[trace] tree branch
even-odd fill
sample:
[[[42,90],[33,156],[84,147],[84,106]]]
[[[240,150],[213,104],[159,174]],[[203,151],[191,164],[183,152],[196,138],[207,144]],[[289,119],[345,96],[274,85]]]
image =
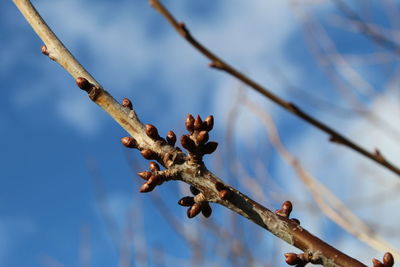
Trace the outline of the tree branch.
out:
[[[164,5],[157,0],[149,0],[150,5],[162,15],[174,27],[177,32],[195,48],[206,57],[211,60],[210,67],[212,67],[226,72],[239,80],[286,110],[308,123],[329,135],[331,142],[337,143],[345,146],[374,161],[387,169],[400,176],[400,168],[394,165],[379,153],[371,152],[360,146],[355,143],[327,125],[308,114],[295,105],[294,103],[288,102],[274,94],[264,87],[254,81],[225,62],[196,40],[190,33],[184,23],[179,23],[164,6]]]
[[[339,266],[366,266],[324,242],[300,226],[298,221],[289,219],[289,214],[286,201],[279,212],[275,213],[251,199],[237,190],[225,184],[217,177],[207,169],[202,160],[202,156],[213,152],[216,148],[216,142],[208,142],[208,133],[213,127],[213,118],[209,117],[203,122],[199,116],[195,119],[189,115],[185,126],[191,134],[182,136],[181,143],[189,152],[188,156],[175,146],[176,137],[173,132],[169,132],[166,140],[159,136],[156,128],[151,125],[143,125],[132,108],[132,103],[126,99],[120,104],[108,93],[101,86],[79,63],[64,46],[50,29],[32,5],[29,0],[13,0],[16,5],[45,44],[41,51],[66,69],[76,80],[79,87],[87,92],[91,100],[97,104],[125,129],[133,137],[126,137],[121,140],[125,146],[138,149],[146,159],[153,159],[166,168],[162,171],[156,162],[150,162],[150,171],[142,172],[138,175],[147,180],[141,188],[141,192],[148,192],[165,181],[174,180],[180,180],[192,186],[192,191],[195,196],[181,199],[180,204],[189,207],[188,216],[193,217],[201,210],[206,217],[212,213],[208,202],[214,202],[222,205],[252,221],[288,243],[302,250],[305,254],[285,254],[288,264],[300,264],[311,263],[334,267]],[[298,110],[292,106],[291,110]]]

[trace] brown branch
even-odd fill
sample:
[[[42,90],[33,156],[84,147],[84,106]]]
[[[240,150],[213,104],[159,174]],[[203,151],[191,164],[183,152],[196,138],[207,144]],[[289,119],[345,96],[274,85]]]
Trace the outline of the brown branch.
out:
[[[400,177],[400,168],[394,165],[383,157],[379,157],[375,154],[358,145],[327,125],[308,114],[292,103],[284,100],[254,81],[225,62],[196,40],[190,33],[184,23],[179,23],[165,7],[157,0],[149,0],[150,5],[162,15],[175,29],[179,34],[201,53],[206,57],[211,60],[210,66],[217,69],[224,71],[241,81],[253,89],[291,113],[308,123],[329,135],[331,141],[345,146],[372,160],[396,174]]]
[[[151,191],[157,185],[169,180],[180,180],[193,186],[196,190],[192,190],[196,196],[188,199],[195,204],[188,209],[188,217],[194,217],[201,208],[203,213],[207,218],[212,212],[207,202],[215,202],[243,216],[262,227],[281,239],[305,252],[300,256],[287,255],[287,261],[293,263],[298,256],[300,260],[332,267],[343,266],[366,266],[324,242],[300,226],[298,222],[277,214],[259,204],[237,190],[225,184],[217,177],[207,169],[202,161],[202,155],[212,153],[216,148],[215,142],[208,142],[208,131],[212,130],[213,118],[208,118],[203,122],[199,117],[194,121],[188,117],[186,126],[191,134],[182,137],[181,143],[189,152],[188,156],[178,148],[174,147],[176,138],[172,132],[168,133],[167,141],[160,137],[156,128],[150,125],[144,126],[140,121],[132,107],[132,103],[126,99],[120,104],[96,82],[94,78],[87,72],[62,44],[46,24],[28,0],[13,0],[16,5],[45,44],[42,51],[66,69],[76,80],[79,87],[87,92],[91,100],[100,106],[133,137],[122,138],[124,145],[138,149],[145,158],[156,160],[167,169],[161,170],[155,162],[150,163],[150,171],[140,173],[141,177],[148,180],[141,189],[142,192]],[[297,112],[296,108],[290,104],[290,110]]]
[[[292,167],[297,175],[312,195],[316,203],[325,215],[345,230],[372,248],[382,252],[390,251],[395,257],[400,257],[400,255],[397,251],[398,249],[392,246],[375,232],[374,230],[349,210],[346,205],[333,194],[330,190],[320,183],[308,171],[304,169],[300,161],[288,151],[286,147],[282,143],[277,129],[274,122],[269,114],[265,112],[255,104],[245,99],[244,105],[247,107],[258,116],[267,129],[267,134],[273,146],[290,167]]]

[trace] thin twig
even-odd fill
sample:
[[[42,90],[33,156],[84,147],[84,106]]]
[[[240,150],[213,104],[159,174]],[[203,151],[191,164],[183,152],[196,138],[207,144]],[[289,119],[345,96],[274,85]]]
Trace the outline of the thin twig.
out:
[[[68,51],[49,28],[28,0],[13,0],[16,5],[46,45],[42,50],[51,58],[62,66],[75,78],[79,81],[86,81],[84,88],[88,92],[90,99],[101,107],[129,133],[134,138],[138,148],[142,151],[151,152],[158,155],[157,161],[166,168],[164,174],[175,180],[180,180],[197,188],[207,202],[214,202],[222,205],[252,221],[281,239],[305,252],[308,256],[311,262],[331,267],[346,266],[352,266],[356,267],[365,265],[326,243],[310,233],[296,222],[286,217],[278,215],[226,184],[212,173],[202,164],[189,161],[185,153],[169,144],[157,141],[148,135],[143,125],[130,105],[121,105],[94,80],[91,76]],[[229,191],[229,197],[220,197],[218,189],[219,185]],[[87,80],[92,84],[87,86]]]
[[[340,226],[345,230],[366,244],[375,249],[382,252],[390,251],[394,255],[400,258],[400,255],[397,249],[393,247],[381,237],[375,233],[375,231],[361,220],[347,208],[345,204],[336,197],[330,190],[320,183],[307,171],[302,166],[299,160],[294,157],[284,146],[280,140],[278,131],[271,117],[259,107],[247,100],[243,103],[247,107],[261,119],[267,130],[269,140],[270,138],[272,144],[288,165],[292,167],[300,179],[311,193],[318,206],[329,218]]]
[[[358,28],[359,32],[377,44],[391,51],[398,56],[400,55],[400,45],[396,42],[389,38],[383,35],[368,24],[342,0],[332,0],[332,1],[340,11],[341,11],[349,18],[355,21]]]
[[[157,0],[149,0],[150,5],[168,20],[168,21],[182,37],[186,40],[201,53],[206,57],[211,60],[210,66],[217,69],[224,71],[241,81],[253,89],[291,113],[324,132],[328,134],[330,138],[330,141],[346,146],[381,165],[399,176],[400,176],[400,168],[399,168],[388,161],[383,157],[379,157],[375,154],[358,145],[338,132],[327,125],[308,114],[292,103],[284,100],[254,81],[225,62],[196,40],[190,33],[184,23],[179,23],[165,7]]]

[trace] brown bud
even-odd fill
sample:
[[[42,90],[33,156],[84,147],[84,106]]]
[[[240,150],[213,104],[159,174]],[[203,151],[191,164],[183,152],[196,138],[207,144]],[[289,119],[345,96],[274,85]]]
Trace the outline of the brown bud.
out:
[[[202,126],[203,126],[202,120],[200,116],[201,115],[197,115],[195,120],[194,123],[194,129],[198,131],[202,130]]]
[[[385,267],[384,264],[383,264],[378,260],[374,258],[373,260],[372,258],[373,266],[374,267]]]
[[[206,154],[210,154],[212,153],[217,149],[218,143],[216,142],[211,141],[211,142],[206,143],[203,147],[203,153]]]
[[[152,175],[148,181],[148,183],[150,186],[154,186],[162,184],[164,180],[163,177],[164,176],[158,175],[153,175],[153,177]]]
[[[152,173],[148,171],[142,171],[144,172],[140,172],[139,171],[138,176],[145,180],[149,180],[152,175]]]
[[[155,187],[155,185],[152,185],[147,182],[143,184],[140,189],[139,192],[144,193],[146,193],[152,191]]]
[[[388,253],[385,253],[383,257],[383,261],[384,265],[388,267],[392,267],[394,264],[394,259],[391,253],[387,252]]]
[[[82,77],[78,77],[76,80],[76,83],[79,88],[87,92],[89,92],[93,86],[87,79]]]
[[[198,144],[202,145],[208,141],[209,137],[209,135],[207,131],[201,131],[197,136],[196,140]]]
[[[173,131],[169,131],[167,134],[166,138],[169,145],[171,146],[175,146],[176,141],[177,139],[175,133]]]
[[[185,124],[187,131],[190,131],[188,132],[193,133],[194,129],[194,121],[195,121],[192,115],[190,114],[188,114],[186,119]]]
[[[160,138],[160,137],[158,133],[158,131],[156,127],[150,124],[146,124],[145,129],[146,134],[151,138],[155,140],[161,139]]]
[[[132,148],[137,148],[138,146],[137,141],[132,137],[123,137],[122,139],[121,137],[121,142],[125,147]]]
[[[153,151],[149,149],[144,149],[140,152],[141,154],[145,159],[152,160],[156,160],[158,157],[158,155]]]
[[[178,202],[178,204],[182,206],[186,206],[190,207],[190,206],[194,205],[195,201],[194,203],[194,198],[189,196],[188,196],[181,198]]]
[[[212,209],[208,202],[206,202],[202,205],[202,209],[201,211],[203,215],[207,218],[211,216],[212,212]]]
[[[227,200],[232,196],[232,192],[228,189],[222,189],[222,190],[218,192],[220,198],[224,200]]]
[[[196,146],[195,145],[194,141],[191,139],[189,135],[182,135],[181,140],[181,142],[182,146],[190,152],[193,152],[194,151]]]
[[[200,203],[194,203],[194,205],[189,208],[187,212],[187,214],[188,218],[192,218],[199,214],[201,212],[202,208],[202,204]]]
[[[194,195],[196,195],[200,193],[200,191],[195,187],[191,185],[190,188],[190,192]]]
[[[284,210],[289,216],[293,208],[292,203],[289,201],[285,201],[282,205],[282,210]]]
[[[149,165],[149,169],[153,172],[160,171],[160,169],[159,165],[155,162],[150,162]]]
[[[209,131],[211,131],[213,128],[214,123],[214,119],[212,115],[209,116],[204,120],[203,125],[204,130]]]
[[[279,215],[287,218],[289,217],[292,210],[292,203],[289,201],[285,201],[282,205],[281,209],[277,210],[275,213]]]
[[[47,56],[49,56],[49,53],[46,46],[44,45],[42,46],[41,47],[41,53]]]
[[[132,102],[127,98],[123,98],[122,102],[122,106],[124,107],[128,107],[131,111],[132,109]]]
[[[284,253],[286,263],[289,265],[295,265],[300,263],[302,261],[298,258],[297,254],[293,253],[286,253],[285,255]]]

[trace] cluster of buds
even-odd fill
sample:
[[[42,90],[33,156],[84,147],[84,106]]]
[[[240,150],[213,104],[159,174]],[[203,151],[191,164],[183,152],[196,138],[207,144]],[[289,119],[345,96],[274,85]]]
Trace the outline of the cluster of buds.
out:
[[[293,253],[287,253],[283,256],[285,256],[285,260],[288,265],[293,265],[297,267],[303,267],[307,264],[310,263],[317,264],[321,264],[321,262],[320,258],[314,258],[312,253],[303,253],[299,254]]]
[[[276,210],[275,213],[276,214],[283,217],[288,218],[289,218],[290,215],[293,209],[293,206],[291,202],[290,201],[286,201],[282,204],[281,209]],[[291,220],[295,222],[296,224],[300,225],[300,221],[299,220],[295,218],[291,218]]]
[[[394,259],[391,253],[388,252],[384,254],[383,258],[383,262],[380,261],[374,258],[372,261],[373,263],[373,267],[390,267],[394,266]]]
[[[211,207],[207,201],[206,201],[204,196],[198,189],[193,186],[190,186],[190,189],[191,193],[195,196],[188,196],[181,198],[178,202],[178,204],[182,206],[189,207],[187,211],[187,214],[188,218],[192,218],[199,214],[200,212],[207,218],[211,216],[212,211]]]
[[[165,162],[164,161],[169,159],[162,159],[160,155],[151,149],[147,148],[142,148],[133,137],[122,137],[121,141],[123,145],[129,148],[134,148],[139,149],[141,154],[145,159],[150,160],[156,160],[165,166]],[[168,132],[165,139],[160,136],[157,129],[154,125],[150,124],[145,124],[145,134],[156,142],[160,143],[162,145],[169,145],[174,147],[177,139],[175,134],[172,130]],[[122,106],[132,110],[132,103],[129,99],[125,98],[122,101]]]
[[[217,149],[218,143],[212,141],[208,142],[209,138],[209,131],[211,131],[213,127],[214,121],[213,116],[208,116],[203,122],[199,115],[197,115],[196,120],[190,113],[186,119],[185,125],[187,130],[190,134],[183,135],[181,138],[181,143],[184,148],[189,152],[189,160],[195,163],[202,163],[202,159],[205,154],[211,154]]]
[[[164,182],[170,180],[168,175],[166,174],[166,170],[160,171],[160,167],[157,163],[153,161],[149,163],[149,171],[138,172],[138,176],[147,181],[141,186],[141,187],[139,191],[142,193],[146,193],[152,191],[156,186],[160,185]]]

